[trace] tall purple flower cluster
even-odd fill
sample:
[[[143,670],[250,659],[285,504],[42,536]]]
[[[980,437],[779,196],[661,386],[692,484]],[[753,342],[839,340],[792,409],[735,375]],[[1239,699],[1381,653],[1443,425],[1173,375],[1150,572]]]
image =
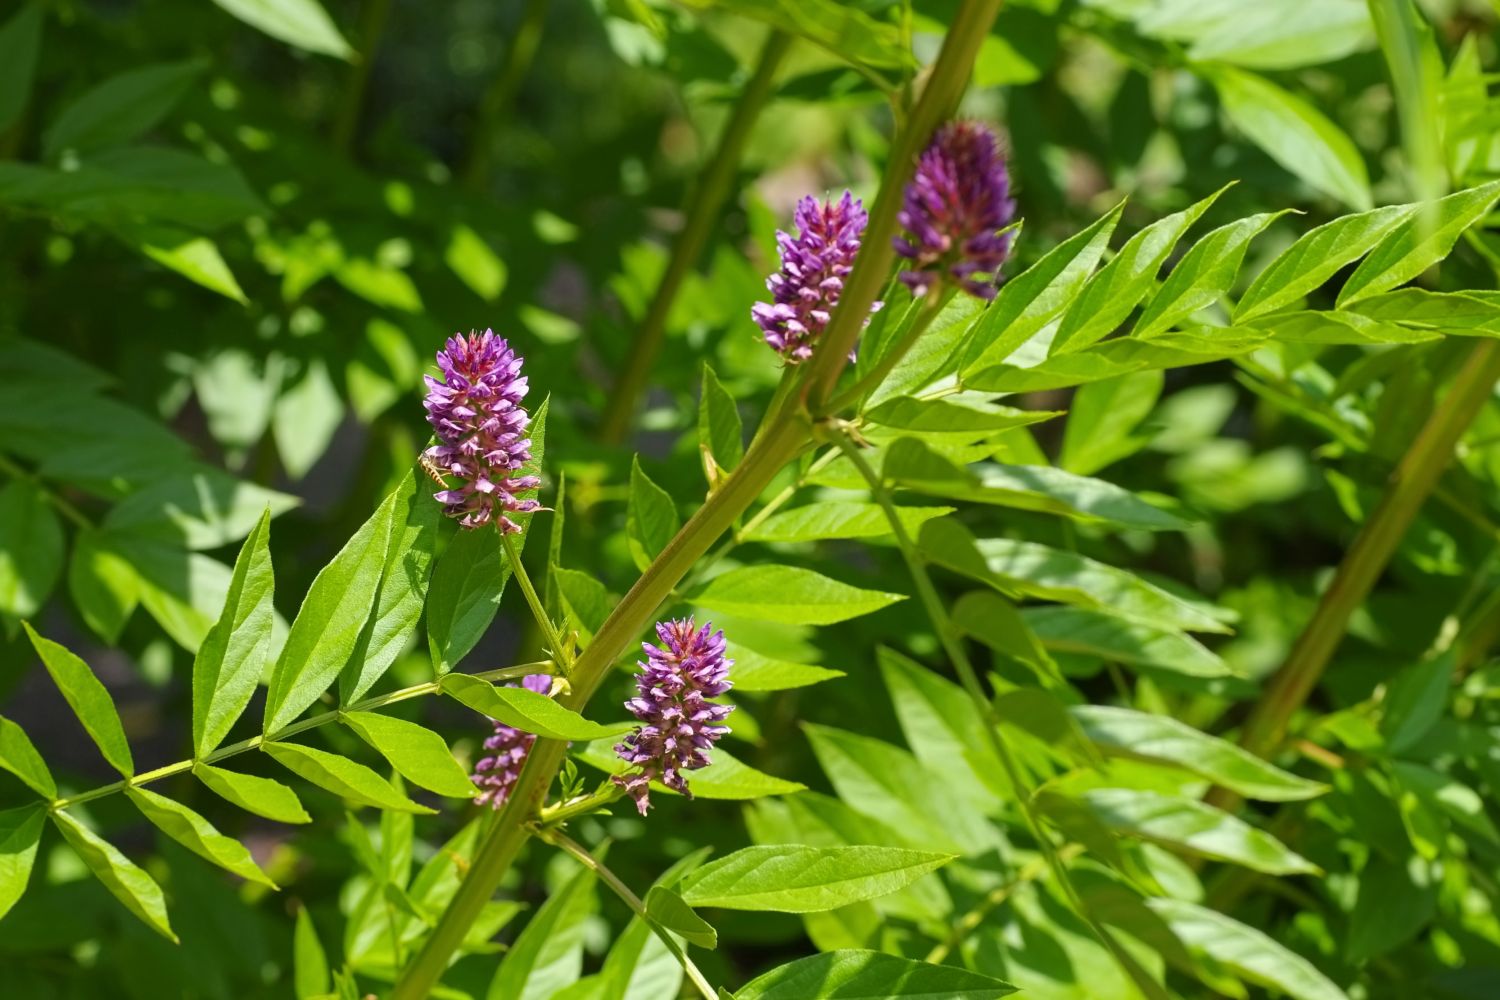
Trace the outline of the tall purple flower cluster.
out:
[[[536,499],[519,499],[517,493],[539,486],[538,476],[517,474],[530,460],[530,439],[524,436],[530,419],[522,404],[528,389],[527,377],[520,374],[523,361],[504,340],[488,329],[482,334],[454,335],[436,356],[442,379],[426,376],[428,391],[424,406],[439,443],[423,453],[427,465],[442,476],[451,476],[459,481],[457,488],[447,488],[435,494],[449,516],[458,518],[463,528],[477,528],[494,521],[502,532],[516,532],[521,529],[505,515],[539,509]]]
[[[732,686],[727,677],[732,661],[726,660],[724,632],[713,633],[709,622],[698,629],[693,617],[659,623],[655,628],[662,645],[642,644],[648,659],[640,664],[644,672],[637,676],[638,696],[626,702],[626,707],[643,723],[614,748],[619,756],[641,770],[612,779],[632,795],[642,816],[649,809],[649,784],[653,779],[691,798],[684,771],[709,766],[709,750],[730,729],[722,724],[733,708],[706,700],[726,693]]]
[[[811,196],[802,198],[795,211],[796,236],[778,230],[777,239],[781,257],[781,270],[766,280],[774,302],[754,304],[751,316],[763,331],[767,343],[793,365],[809,358],[841,295],[846,277],[853,265],[868,218],[861,202],[846,191],[838,201],[819,202]]]
[[[475,799],[477,803],[499,809],[505,804],[518,778],[526,757],[538,737],[534,734],[523,731],[496,720],[493,734],[484,741],[484,748],[490,755],[480,759],[471,778],[480,791]],[[527,689],[542,694],[548,694],[552,680],[550,675],[538,674],[525,676],[520,683]]]
[[[917,295],[924,295],[934,284],[949,278],[975,296],[991,300],[995,296],[1000,270],[1011,249],[1012,234],[998,232],[1011,223],[1015,214],[1007,168],[995,134],[987,126],[971,121],[957,121],[940,127],[919,159],[914,178],[906,188],[904,206],[897,218],[908,234],[894,239],[896,251],[914,263],[900,277]]]

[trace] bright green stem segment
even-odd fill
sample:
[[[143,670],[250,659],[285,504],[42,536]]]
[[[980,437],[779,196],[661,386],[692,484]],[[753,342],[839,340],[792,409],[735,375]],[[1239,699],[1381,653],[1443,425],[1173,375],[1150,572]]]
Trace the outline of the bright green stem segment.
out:
[[[1485,340],[1475,345],[1447,394],[1437,406],[1392,473],[1383,496],[1362,527],[1304,630],[1253,708],[1241,735],[1242,746],[1263,757],[1272,755],[1283,740],[1291,717],[1306,703],[1341,640],[1351,616],[1368,596],[1427,497],[1432,493],[1457,444],[1492,393],[1500,374],[1500,342]],[[1211,803],[1232,809],[1240,798],[1220,788],[1209,796]]]
[[[666,323],[681,286],[701,258],[729,194],[749,134],[771,92],[775,75],[791,43],[790,36],[778,31],[766,38],[755,72],[745,86],[720,137],[717,148],[701,174],[684,208],[685,222],[674,243],[669,261],[630,348],[623,370],[610,395],[600,427],[601,440],[613,444],[623,441],[630,429],[637,402],[646,385],[665,339]]]
[[[498,128],[532,65],[543,31],[549,0],[528,0],[519,23],[509,39],[497,74],[482,100],[472,142],[461,172],[461,179],[465,187],[472,191],[482,190],[488,174],[491,151]]]
[[[571,649],[566,647],[555,626],[549,617],[523,564],[512,535],[500,530],[502,544],[513,573],[533,615],[535,622],[545,638],[552,656],[561,666],[565,677],[570,673]]]

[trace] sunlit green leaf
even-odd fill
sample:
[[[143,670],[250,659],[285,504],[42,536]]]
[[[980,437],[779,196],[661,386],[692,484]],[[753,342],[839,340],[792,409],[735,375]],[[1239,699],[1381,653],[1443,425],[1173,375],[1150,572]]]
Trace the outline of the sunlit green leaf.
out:
[[[692,906],[745,910],[806,913],[821,911],[891,893],[954,859],[952,855],[887,847],[813,847],[783,845],[746,848],[704,865],[684,881],[682,898]]]

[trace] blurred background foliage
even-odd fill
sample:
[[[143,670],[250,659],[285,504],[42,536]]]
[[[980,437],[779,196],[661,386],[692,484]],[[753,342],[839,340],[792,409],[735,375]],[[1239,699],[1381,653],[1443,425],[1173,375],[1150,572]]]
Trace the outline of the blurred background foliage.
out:
[[[797,35],[734,167],[728,198],[671,310],[630,439],[650,477],[688,512],[704,491],[696,428],[703,363],[709,362],[752,425],[781,370],[748,318],[795,200],[808,192],[873,193],[893,119],[881,86],[902,82],[935,52],[955,3],[598,0],[298,3],[245,0],[35,0],[0,11],[0,707],[26,727],[73,790],[109,781],[18,629],[23,617],[81,653],[115,694],[137,752],[150,766],[186,757],[191,653],[219,613],[236,547],[269,502],[281,614],[403,474],[426,439],[420,378],[447,334],[492,326],[525,354],[535,402],[550,394],[545,500],[567,519],[560,551],[572,602],[606,602],[637,574],[624,531],[632,451],[601,441],[600,414],[667,262],[684,204],[775,24]],[[1003,127],[1025,224],[1012,274],[1122,201],[1125,233],[1228,187],[1210,221],[1289,210],[1249,252],[1247,275],[1320,221],[1488,181],[1500,174],[1500,107],[1490,98],[1499,5],[1479,0],[1421,0],[1408,22],[1380,21],[1361,0],[1011,0],[984,44],[963,113]],[[1235,633],[1164,654],[1089,642],[1079,622],[1031,621],[1084,701],[1117,701],[1223,732],[1282,660],[1353,532],[1464,352],[1445,343],[1364,348],[1284,345],[1244,361],[1129,376],[1099,388],[1030,394],[1025,405],[1071,417],[993,437],[990,456],[1096,474],[1197,516],[1183,535],[1115,534],[1015,510],[985,515],[1025,538],[1078,549],[1205,595],[1232,613]],[[1500,987],[1496,828],[1495,581],[1500,565],[1500,410],[1492,404],[1351,630],[1302,738],[1330,797],[1281,814],[1276,830],[1331,874],[1314,889],[1267,879],[1235,911],[1363,997],[1494,997]],[[323,795],[307,828],[226,819],[286,891],[233,885],[152,834],[122,803],[100,801],[94,818],[169,884],[185,947],[173,948],[121,912],[66,851],[50,840],[32,892],[0,926],[10,996],[288,996],[297,913],[304,906],[335,962],[387,964],[353,905],[368,885],[429,858],[464,817],[366,827]],[[985,911],[995,874],[975,868],[943,897],[916,894],[834,919],[731,913],[702,964],[716,982],[740,982],[776,961],[849,942],[927,955],[926,930],[975,911],[983,918],[948,950],[1043,997],[1135,995],[1049,893],[1028,886]],[[753,625],[757,653],[851,675],[811,690],[745,696],[730,748],[762,771],[830,790],[808,722],[893,741],[913,731],[878,678],[877,643],[930,659],[938,648],[913,601],[871,619],[821,630]],[[672,801],[643,823],[622,813],[590,828],[615,838],[610,864],[642,887],[695,847],[770,838],[787,805]],[[1384,683],[1427,654],[1455,614],[1463,638],[1442,660],[1458,686],[1416,690],[1418,720],[1395,746],[1380,725]],[[596,970],[625,911],[590,899],[565,915],[547,962]],[[907,590],[895,552],[836,543],[778,549],[849,582]],[[479,670],[531,658],[539,648],[515,593],[469,660]],[[1500,245],[1478,230],[1442,268],[1445,286],[1492,289]],[[533,908],[572,876],[567,863],[534,847],[510,888]],[[467,759],[483,734],[460,709],[425,709]],[[495,958],[472,955],[452,981],[481,995]],[[420,648],[396,662],[396,683],[428,679]],[[1196,876],[1157,850],[1147,856],[1162,883]],[[299,929],[302,969],[317,960]]]

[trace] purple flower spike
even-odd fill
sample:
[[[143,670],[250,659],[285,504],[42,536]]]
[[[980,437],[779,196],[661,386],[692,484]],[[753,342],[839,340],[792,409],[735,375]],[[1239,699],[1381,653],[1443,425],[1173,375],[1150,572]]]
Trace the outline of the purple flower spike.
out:
[[[711,633],[711,623],[697,628],[693,618],[658,623],[655,630],[663,646],[642,643],[647,659],[637,680],[638,695],[624,704],[642,723],[614,749],[627,762],[641,771],[612,778],[632,795],[643,817],[649,809],[649,784],[653,779],[691,798],[684,771],[709,766],[709,750],[730,728],[721,724],[732,710],[731,706],[710,703],[707,699],[723,695],[732,687],[727,677],[732,661],[726,660],[724,632]]]
[[[896,251],[913,262],[912,268],[899,275],[916,295],[925,295],[934,284],[950,278],[973,295],[986,299],[994,298],[1000,270],[1011,249],[1012,233],[1000,233],[1015,217],[1015,205],[1010,196],[1008,171],[995,134],[984,124],[960,120],[940,127],[919,159],[914,178],[906,188],[904,206],[897,218],[908,234],[893,240]]]
[[[471,780],[481,790],[474,800],[479,804],[488,805],[497,810],[505,804],[517,780],[528,753],[537,739],[535,735],[495,720],[493,735],[484,741],[484,748],[491,754],[477,761]],[[524,688],[545,695],[550,691],[552,680],[550,675],[538,674],[524,677],[521,683]]]
[[[799,202],[793,219],[799,231],[795,237],[781,230],[776,234],[783,266],[767,280],[767,287],[773,294],[774,302],[754,304],[751,316],[764,332],[766,342],[783,356],[788,364],[796,364],[809,358],[843,292],[844,280],[853,265],[868,218],[861,202],[846,191],[840,200],[820,203],[810,195]]]
[[[502,532],[511,533],[521,530],[506,514],[538,510],[538,500],[517,498],[517,493],[540,486],[538,476],[515,474],[529,462],[531,441],[524,436],[530,419],[521,402],[529,390],[526,376],[520,374],[523,361],[504,340],[488,329],[482,334],[454,335],[435,356],[443,377],[424,376],[429,390],[424,406],[439,443],[424,452],[424,461],[439,477],[450,476],[460,480],[458,488],[447,488],[435,494],[449,516],[459,518],[463,528],[477,528],[494,521]]]

